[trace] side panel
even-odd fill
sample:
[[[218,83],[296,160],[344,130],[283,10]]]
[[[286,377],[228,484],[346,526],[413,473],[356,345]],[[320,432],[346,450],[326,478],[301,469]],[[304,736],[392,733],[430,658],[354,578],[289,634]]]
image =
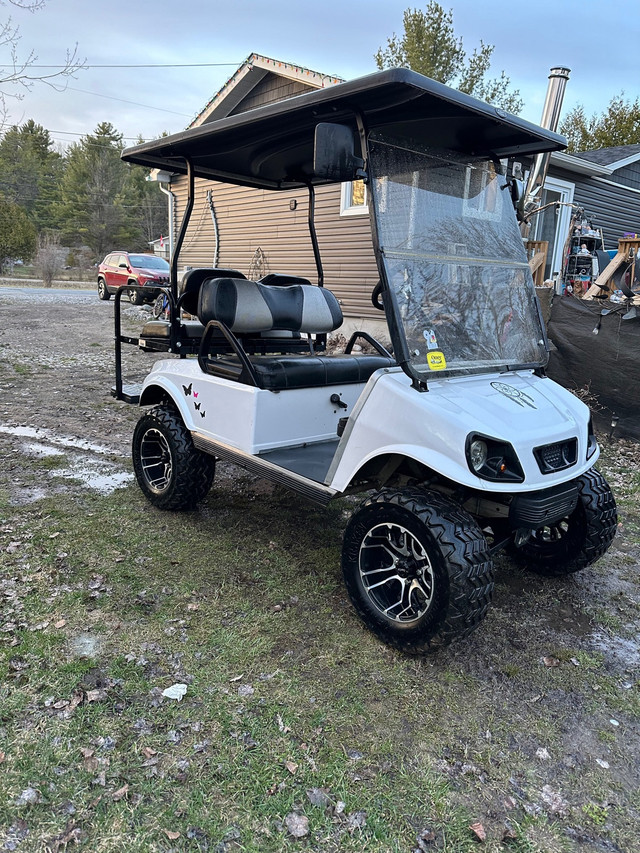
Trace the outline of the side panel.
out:
[[[363,384],[333,386],[272,392],[204,374],[195,359],[177,360],[166,360],[157,361],[144,383],[142,400],[146,389],[160,387],[174,400],[188,429],[216,441],[226,444],[253,455],[272,449],[336,439],[339,420],[350,414],[364,388]],[[330,399],[335,393],[347,408],[333,404]]]

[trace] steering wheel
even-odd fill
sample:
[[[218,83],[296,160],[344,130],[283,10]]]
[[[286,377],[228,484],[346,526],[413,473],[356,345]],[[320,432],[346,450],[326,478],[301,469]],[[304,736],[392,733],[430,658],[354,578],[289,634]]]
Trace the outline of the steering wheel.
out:
[[[371,297],[371,301],[373,305],[376,309],[384,311],[385,310],[384,305],[381,299],[381,295],[383,288],[383,283],[380,279],[372,291]]]

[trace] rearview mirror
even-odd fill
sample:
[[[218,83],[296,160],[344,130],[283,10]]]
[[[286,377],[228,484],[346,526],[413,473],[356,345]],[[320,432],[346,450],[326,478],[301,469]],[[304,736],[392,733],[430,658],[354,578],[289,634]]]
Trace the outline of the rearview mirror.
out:
[[[354,134],[348,126],[337,124],[322,122],[315,127],[314,152],[314,176],[333,182],[344,182],[363,177],[360,173],[364,165],[363,159],[355,155],[355,145]]]

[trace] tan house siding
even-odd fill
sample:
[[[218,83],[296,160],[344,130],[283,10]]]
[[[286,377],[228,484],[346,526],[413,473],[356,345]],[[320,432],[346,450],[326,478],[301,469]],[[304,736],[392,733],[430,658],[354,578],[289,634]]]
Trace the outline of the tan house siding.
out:
[[[298,81],[291,81],[281,77],[270,75],[257,84],[248,96],[230,112],[230,115],[240,114],[257,107],[266,105],[310,91],[314,91],[314,87],[305,85]]]
[[[247,276],[258,248],[266,256],[267,268],[263,271],[300,275],[316,282],[317,276],[308,226],[308,196],[305,190],[277,192],[253,189],[215,182],[196,180],[194,209],[180,255],[180,268],[213,266],[215,252],[215,236],[212,213],[207,197],[208,189],[211,193],[219,235],[218,266],[236,268]],[[343,313],[348,317],[380,317],[369,301],[369,296],[378,279],[368,216],[340,216],[340,185],[320,187],[316,193],[316,226],[326,285],[341,302]],[[171,186],[176,198],[177,223],[181,220],[186,201],[186,179],[180,177]],[[291,200],[298,202],[295,210],[290,209]]]

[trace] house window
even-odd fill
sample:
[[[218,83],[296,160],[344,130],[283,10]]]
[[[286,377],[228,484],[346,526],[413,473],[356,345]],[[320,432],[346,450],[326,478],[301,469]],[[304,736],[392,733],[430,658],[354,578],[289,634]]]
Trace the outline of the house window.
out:
[[[368,213],[368,201],[366,188],[363,181],[360,180],[356,181],[342,183],[340,215],[355,215]]]

